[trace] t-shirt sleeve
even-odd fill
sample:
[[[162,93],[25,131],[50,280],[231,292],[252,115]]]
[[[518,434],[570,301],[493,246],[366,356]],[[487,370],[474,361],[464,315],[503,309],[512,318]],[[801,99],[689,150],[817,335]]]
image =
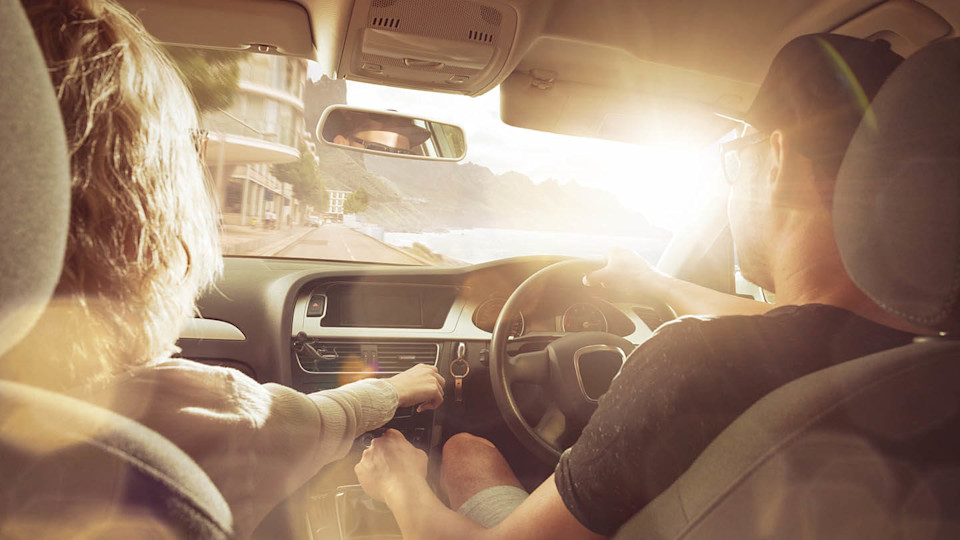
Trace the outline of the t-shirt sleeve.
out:
[[[711,355],[698,330],[699,320],[682,319],[663,327],[630,355],[577,442],[562,455],[555,473],[555,482],[566,507],[585,527],[599,534],[610,535],[678,478],[712,438],[699,424],[700,416],[685,404],[694,392],[707,383],[702,362]]]

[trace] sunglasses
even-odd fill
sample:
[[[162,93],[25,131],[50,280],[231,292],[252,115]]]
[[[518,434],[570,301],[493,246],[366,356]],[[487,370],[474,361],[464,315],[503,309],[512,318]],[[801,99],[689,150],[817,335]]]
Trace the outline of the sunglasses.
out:
[[[364,149],[396,154],[409,155],[413,155],[412,151],[405,149],[397,148],[366,140],[355,136],[351,136],[350,140],[361,145]]]
[[[762,142],[769,138],[768,134],[758,132],[724,143],[720,144],[720,154],[721,162],[725,178],[728,184],[732,186],[738,177],[742,163],[740,156],[740,152],[749,147]]]

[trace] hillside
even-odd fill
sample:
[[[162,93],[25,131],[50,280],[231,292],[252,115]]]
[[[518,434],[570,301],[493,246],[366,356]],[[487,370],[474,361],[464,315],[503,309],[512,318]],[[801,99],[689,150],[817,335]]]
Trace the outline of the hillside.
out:
[[[365,156],[366,169],[378,176],[387,177],[403,195],[403,200],[419,213],[429,217],[428,227],[452,229],[482,227],[655,236],[669,234],[651,226],[641,214],[629,210],[613,195],[608,192],[572,183],[564,184],[551,180],[537,184],[525,175],[514,171],[499,175],[478,164],[433,163],[372,156]],[[371,205],[370,218],[383,215]],[[383,223],[388,230],[405,230],[391,228],[392,223]]]

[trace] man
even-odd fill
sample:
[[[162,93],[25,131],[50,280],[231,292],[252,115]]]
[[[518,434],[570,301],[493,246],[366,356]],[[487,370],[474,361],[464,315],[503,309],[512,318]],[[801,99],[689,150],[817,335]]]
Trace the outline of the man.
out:
[[[744,277],[776,293],[780,307],[772,310],[682,286],[679,294],[704,299],[718,312],[761,313],[711,318],[684,318],[662,327],[630,356],[577,442],[563,454],[553,476],[527,497],[502,456],[489,442],[464,434],[453,436],[444,447],[441,480],[454,511],[445,507],[429,489],[423,477],[427,459],[393,431],[374,441],[356,470],[366,493],[389,504],[407,538],[599,538],[608,536],[672,484],[721,431],[761,397],[794,379],[838,363],[911,342],[915,329],[888,315],[865,296],[846,275],[834,241],[831,208],[832,189],[844,152],[872,97],[902,59],[883,45],[830,34],[798,37],[778,53],[745,120],[750,126],[744,136],[724,149],[734,152],[727,173],[732,186],[729,204],[730,223]],[[637,280],[617,259],[589,280],[624,286]],[[668,278],[647,274],[643,277],[669,284]]]

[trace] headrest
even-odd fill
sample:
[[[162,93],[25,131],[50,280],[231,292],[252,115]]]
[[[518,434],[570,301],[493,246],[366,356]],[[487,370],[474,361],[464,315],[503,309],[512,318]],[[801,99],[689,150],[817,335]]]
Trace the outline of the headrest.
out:
[[[960,142],[960,38],[925,47],[909,58],[892,74],[877,95],[851,142],[837,179],[833,209],[837,243],[846,268],[852,279],[866,294],[887,311],[920,326],[951,333],[960,331]]]
[[[21,339],[33,325],[51,297],[60,276],[65,249],[69,212],[69,169],[64,129],[50,78],[30,25],[18,0],[0,0],[0,150],[0,297],[0,356]]]

